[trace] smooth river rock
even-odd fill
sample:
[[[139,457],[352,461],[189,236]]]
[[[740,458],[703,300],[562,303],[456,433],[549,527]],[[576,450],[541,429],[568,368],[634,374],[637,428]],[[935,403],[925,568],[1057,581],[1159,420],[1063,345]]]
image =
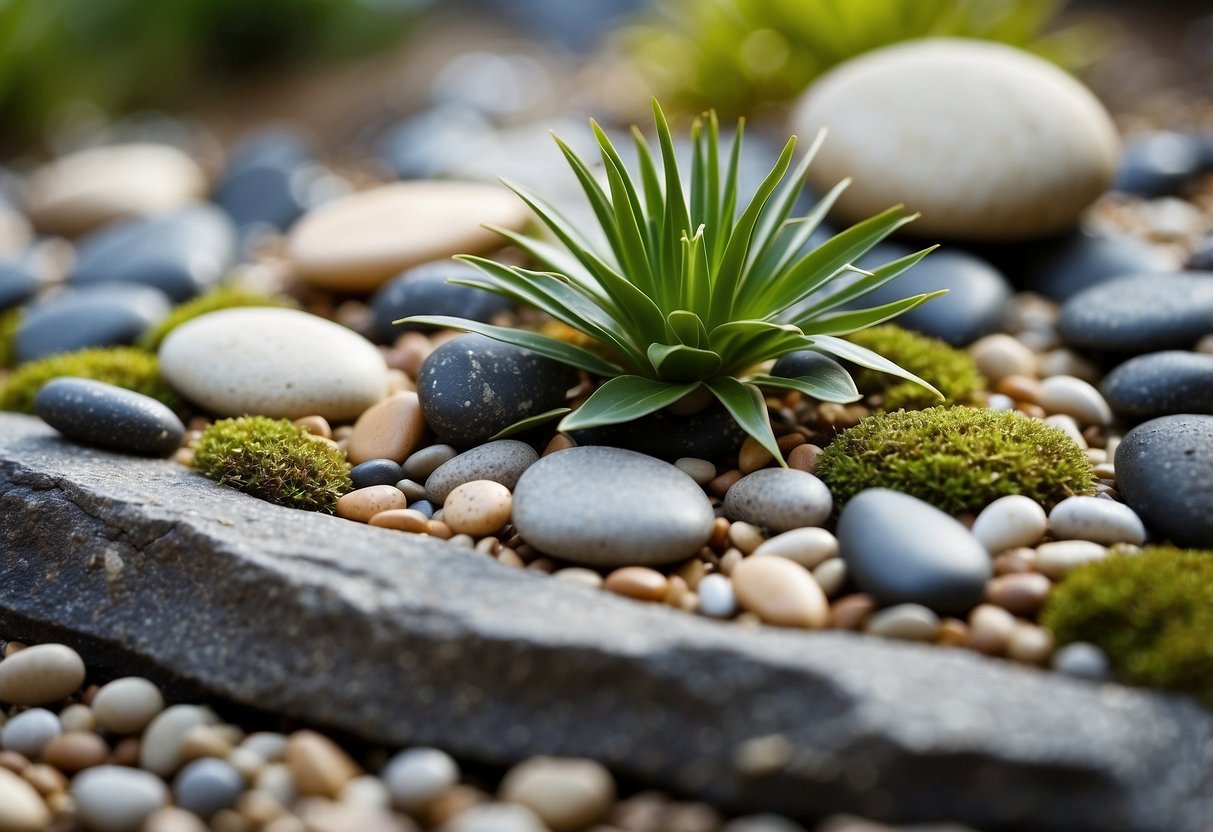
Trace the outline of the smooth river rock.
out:
[[[303,216],[292,228],[288,240],[288,256],[304,281],[312,287],[340,292],[369,294],[404,269],[462,253],[483,253],[502,246],[503,240],[497,234],[482,227],[482,223],[521,231],[530,216],[523,202],[502,186],[452,181],[414,181],[385,185],[324,204]]]
[[[114,765],[106,765],[93,768],[79,774],[72,782],[71,795],[75,802],[78,816],[92,832],[137,832],[145,819],[154,811],[169,803],[169,789],[156,775],[146,771]]]
[[[1021,271],[1020,280],[1024,287],[1057,301],[1064,301],[1089,288],[1127,275],[1168,272],[1174,268],[1175,263],[1157,248],[1136,237],[1125,235],[1112,236],[1079,231],[1059,240],[1045,243],[1028,251]]]
[[[1080,212],[1105,190],[1114,176],[1119,141],[1112,120],[1097,99],[1074,78],[1046,61],[1006,45],[962,39],[923,39],[875,50],[841,64],[811,86],[792,114],[792,131],[807,139],[824,126],[831,132],[809,172],[809,183],[824,192],[846,176],[856,177],[836,206],[836,213],[847,222],[856,222],[900,202],[923,215],[906,229],[914,235],[957,240],[1016,241],[1056,234],[1075,226]]]
[[[1105,399],[1118,416],[1132,420],[1141,420],[1175,414],[1213,414],[1213,354],[1169,350],[1135,357],[1118,366],[1105,377],[1100,388]]]
[[[1151,530],[1183,547],[1213,548],[1213,441],[1213,415],[1185,415],[1163,416],[1144,423],[1127,433],[1116,450],[1115,464],[1118,493]]]
[[[1213,333],[1213,272],[1187,272],[1189,273],[1135,275],[1104,283],[1075,295],[1062,306],[1058,329],[1063,341],[1069,346],[1128,356],[1170,349],[1190,349],[1205,335]]]
[[[68,447],[36,418],[0,415],[0,629],[17,640],[68,640],[102,676],[141,675],[155,680],[178,702],[202,694],[362,737],[379,747],[430,746],[503,767],[537,755],[592,758],[643,783],[713,802],[729,813],[775,812],[806,822],[834,812],[878,814],[889,823],[927,823],[944,816],[978,829],[1126,832],[1204,832],[1213,810],[1213,713],[1187,698],[1079,680],[973,654],[840,632],[740,627],[513,569],[434,540],[274,506],[218,485],[175,464]],[[773,746],[787,751],[759,770],[736,767]]]
[[[1049,513],[1049,527],[1054,537],[1064,540],[1077,539],[1108,545],[1119,543],[1142,545],[1146,539],[1146,530],[1141,520],[1134,511],[1125,504],[1101,498],[1086,496],[1074,496],[1060,501]]]
[[[427,330],[433,328],[417,325],[396,325],[394,321],[413,315],[449,315],[487,323],[497,314],[512,307],[511,301],[482,289],[448,283],[449,279],[466,279],[481,274],[474,267],[457,261],[446,260],[422,265],[408,270],[394,278],[375,293],[370,304],[374,320],[376,338],[383,343],[390,343],[403,332],[414,330]]]
[[[505,439],[485,443],[456,456],[439,465],[425,480],[426,499],[437,505],[442,505],[451,491],[463,484],[476,480],[489,480],[513,489],[524,472],[538,460],[539,456],[531,446],[517,440]]]
[[[84,378],[62,377],[46,383],[35,396],[35,412],[45,421],[70,439],[83,443],[130,453],[163,456],[170,454],[179,447],[184,436],[185,427],[180,418],[163,403],[148,396],[110,384]]]
[[[126,345],[134,343],[143,332],[163,319],[171,309],[170,300],[164,293],[153,287],[129,283],[110,283],[71,290],[35,303],[26,309],[16,333],[14,347],[18,362],[27,362],[53,354],[93,347]]]
[[[162,373],[170,384],[189,399],[220,416],[254,414],[292,419],[317,414],[331,420],[351,420],[388,394],[387,366],[377,348],[361,336],[333,322],[297,310],[270,308],[243,308],[218,311],[194,319],[171,331],[158,350]]]
[[[722,508],[729,520],[738,520],[770,529],[778,533],[798,528],[820,526],[828,519],[833,509],[832,497],[826,484],[812,474],[794,469],[773,468],[759,470],[742,477],[727,491]]]
[[[991,559],[982,543],[954,518],[925,502],[906,494],[886,489],[867,489],[849,500],[839,518],[836,532],[840,555],[847,564],[848,575],[858,588],[884,605],[907,603],[920,604],[940,613],[965,613],[983,599],[986,581],[992,577]]]
[[[513,522],[522,538],[540,551],[576,563],[604,567],[669,563],[689,557],[705,545],[711,534],[714,516],[710,502],[697,484],[675,466],[635,452],[607,447],[575,447],[542,458],[524,471],[514,490]]]

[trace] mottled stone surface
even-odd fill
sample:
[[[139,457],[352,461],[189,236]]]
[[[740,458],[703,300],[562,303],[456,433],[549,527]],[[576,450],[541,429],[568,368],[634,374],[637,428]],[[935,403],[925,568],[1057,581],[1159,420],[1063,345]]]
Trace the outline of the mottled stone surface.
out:
[[[1063,678],[954,650],[901,644],[850,634],[743,629],[514,570],[434,541],[271,506],[209,482],[169,462],[122,457],[69,445],[36,420],[5,415],[0,427],[0,631],[26,640],[64,639],[93,665],[115,675],[146,672],[161,681],[284,713],[386,743],[435,745],[468,757],[505,764],[539,753],[597,758],[621,773],[744,811],[766,810],[806,818],[836,811],[858,811],[906,821],[950,817],[987,830],[1200,830],[1213,812],[1213,714],[1184,699]],[[748,770],[737,763],[762,748],[775,752],[768,770]]]

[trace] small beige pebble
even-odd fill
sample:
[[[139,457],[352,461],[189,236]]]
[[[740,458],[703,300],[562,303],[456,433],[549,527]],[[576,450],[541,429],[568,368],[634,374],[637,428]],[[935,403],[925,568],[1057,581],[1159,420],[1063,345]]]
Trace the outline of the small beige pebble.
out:
[[[145,820],[139,832],[208,832],[208,826],[197,816],[190,812],[174,807],[164,807],[156,811]]]
[[[1021,495],[1007,495],[994,500],[979,513],[971,529],[973,535],[991,555],[1015,548],[1034,545],[1044,538],[1047,528],[1047,517],[1044,509],[1032,499]]]
[[[303,730],[291,735],[286,746],[284,758],[296,787],[301,795],[313,795],[335,799],[347,783],[359,774],[358,767],[346,752],[326,737],[313,731]]]
[[[991,604],[980,604],[970,613],[968,646],[987,655],[1000,655],[1004,652],[1017,624],[1015,617],[1005,609]]]
[[[362,775],[352,779],[345,784],[340,794],[340,803],[366,810],[386,810],[390,808],[391,798],[386,785],[379,778],[369,775]]]
[[[752,554],[764,541],[763,534],[759,528],[751,524],[739,520],[730,524],[728,535],[729,542],[745,555]]]
[[[43,796],[47,797],[53,794],[66,791],[69,785],[69,780],[65,774],[52,766],[47,764],[37,764],[29,766],[21,775],[29,783]]]
[[[512,511],[513,500],[510,490],[502,484],[488,480],[476,480],[458,485],[448,496],[442,507],[442,520],[456,533],[463,533],[478,537],[494,533],[508,524]]]
[[[18,705],[39,705],[52,703],[64,699],[79,689],[85,679],[85,667],[82,659],[73,649],[61,644],[42,644],[25,648],[0,662],[0,701]]]
[[[768,539],[754,550],[756,556],[776,556],[788,559],[808,569],[812,569],[828,559],[836,557],[838,553],[838,541],[832,533],[819,527],[803,527],[782,533]]]
[[[983,337],[969,346],[968,350],[977,365],[979,371],[993,384],[1010,375],[1035,376],[1038,370],[1038,359],[1036,353],[1012,336],[1000,333]]]
[[[1106,547],[1090,541],[1074,540],[1066,540],[1041,544],[1036,550],[1036,568],[1045,575],[1055,580],[1060,580],[1079,565],[1106,557],[1108,551]]]
[[[827,597],[834,597],[841,591],[846,582],[848,574],[845,561],[841,558],[835,557],[823,561],[811,570],[813,576]]]
[[[1040,394],[1038,402],[1048,414],[1063,414],[1073,417],[1081,426],[1094,425],[1106,426],[1112,422],[1113,416],[1110,408],[1098,390],[1091,384],[1073,376],[1065,375],[1053,375],[1041,382]]]
[[[1043,606],[1052,588],[1052,583],[1046,575],[1033,572],[1024,572],[1003,575],[993,578],[987,583],[986,596],[989,602],[1015,615],[1026,616],[1035,615]]]
[[[275,732],[255,732],[242,739],[240,747],[258,754],[263,760],[270,763],[279,762],[284,758],[288,737],[283,734]]]
[[[53,737],[42,749],[42,762],[68,774],[75,773],[105,763],[110,755],[110,748],[98,734],[77,732]]]
[[[556,579],[593,588],[599,588],[603,586],[604,580],[600,574],[592,570],[581,567],[566,567],[555,571],[551,576]]]
[[[820,628],[825,626],[829,617],[829,604],[821,588],[805,568],[787,559],[776,557],[760,557],[756,555],[742,561],[733,568],[731,576],[735,598],[742,609],[755,613],[765,623],[789,627]]]
[[[140,733],[164,708],[164,699],[158,687],[151,682],[140,677],[126,677],[112,681],[99,689],[92,702],[93,714],[99,727],[114,734],[127,735]]]
[[[371,516],[368,521],[369,525],[379,527],[414,533],[423,533],[427,532],[429,520],[426,515],[416,510],[402,508],[381,511]]]
[[[378,513],[390,510],[406,508],[406,499],[400,491],[391,485],[374,485],[351,491],[338,499],[336,505],[336,514],[341,517],[365,523]]]
[[[1054,643],[1052,633],[1047,629],[1024,622],[1019,622],[1008,640],[1006,651],[1008,657],[1016,661],[1031,664],[1042,665],[1046,663],[1052,654]]]
[[[1078,424],[1072,416],[1065,414],[1055,414],[1049,416],[1043,420],[1045,424],[1060,430],[1073,440],[1078,447],[1085,451],[1088,447],[1087,439],[1083,436]]]
[[[764,467],[774,460],[773,455],[752,437],[747,437],[740,448],[738,460],[738,467],[742,474],[749,474]]]
[[[709,461],[691,457],[685,457],[675,461],[674,465],[688,475],[698,484],[704,486],[717,476],[717,472],[715,465]]]
[[[876,609],[875,601],[869,596],[863,593],[857,593],[840,598],[831,605],[828,626],[833,629],[858,630]]]
[[[617,569],[608,574],[604,582],[604,588],[610,592],[638,600],[655,602],[663,600],[670,584],[665,575],[651,568],[638,566],[631,566]]]
[[[499,792],[500,799],[528,807],[554,832],[577,832],[603,819],[615,801],[615,784],[611,774],[600,764],[590,759],[565,759],[545,757],[535,757],[512,768],[503,779]]]
[[[85,705],[77,703],[64,708],[59,714],[59,718],[65,733],[82,732],[93,732],[97,726],[95,717],[91,708]]]
[[[221,726],[201,725],[190,729],[182,738],[180,748],[180,756],[183,764],[196,760],[209,757],[224,759],[233,751],[235,745],[225,733]]]
[[[420,446],[426,429],[417,394],[407,391],[394,394],[372,406],[361,414],[356,421],[346,449],[350,463],[356,465],[369,460],[387,458],[401,463]]]
[[[864,629],[869,634],[893,639],[928,642],[935,642],[940,630],[940,619],[934,612],[922,605],[906,603],[882,609],[872,615],[866,622]]]
[[[298,798],[298,791],[294,779],[288,766],[284,763],[271,763],[263,768],[258,774],[253,783],[254,787],[271,795],[283,805],[288,807]]]
[[[324,417],[317,415],[309,415],[294,420],[293,424],[298,427],[302,428],[312,435],[330,439],[334,437],[330,423]]]
[[[139,767],[165,778],[171,777],[182,764],[181,745],[186,734],[196,726],[214,724],[219,720],[209,708],[187,705],[177,705],[168,708],[156,716],[147,727],[143,735],[140,747]]]
[[[32,785],[7,769],[0,767],[0,829],[4,832],[42,832],[51,824],[51,814],[43,799]]]

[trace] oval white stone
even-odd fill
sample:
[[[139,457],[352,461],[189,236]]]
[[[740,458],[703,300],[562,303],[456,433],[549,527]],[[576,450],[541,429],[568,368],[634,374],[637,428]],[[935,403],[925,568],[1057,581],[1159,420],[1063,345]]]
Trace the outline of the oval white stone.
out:
[[[380,351],[362,336],[333,322],[300,311],[269,308],[246,308],[217,311],[194,319],[172,331],[162,344],[159,354],[162,372],[167,381],[186,397],[221,416],[254,414],[292,419],[315,414],[331,420],[353,419],[388,394],[388,370]]]
[[[1009,495],[997,499],[980,512],[971,529],[972,533],[991,555],[1019,546],[1033,546],[1043,538],[1047,528],[1047,519],[1044,510],[1034,501],[1023,495]]]
[[[838,216],[856,222],[900,202],[923,215],[906,230],[920,236],[1009,241],[1040,237],[1072,227],[1081,211],[1109,186],[1116,168],[1119,144],[1114,124],[1098,100],[1076,80],[1044,60],[1005,45],[961,39],[925,39],[875,50],[841,65],[822,77],[808,90],[792,116],[793,131],[810,138],[823,126],[831,131],[809,173],[809,181],[823,192],[848,175],[856,178],[835,206]]]
[[[1056,538],[1084,540],[1106,545],[1120,543],[1143,544],[1146,539],[1146,530],[1140,517],[1128,506],[1111,500],[1085,496],[1074,496],[1059,502],[1050,513],[1048,519],[1050,528]]]

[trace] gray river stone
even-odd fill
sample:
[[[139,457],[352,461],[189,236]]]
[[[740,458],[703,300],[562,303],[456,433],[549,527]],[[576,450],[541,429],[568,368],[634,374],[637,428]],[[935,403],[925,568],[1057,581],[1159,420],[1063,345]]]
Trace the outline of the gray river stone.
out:
[[[632,779],[707,799],[733,812],[775,812],[807,821],[830,812],[860,812],[904,823],[949,818],[986,830],[1198,832],[1213,815],[1213,713],[1182,697],[1069,678],[953,649],[898,643],[850,633],[740,628],[516,570],[430,539],[273,506],[215,484],[168,461],[123,457],[70,445],[33,418],[0,414],[0,632],[26,641],[64,640],[82,653],[97,677],[146,674],[180,696],[208,694],[391,745],[431,745],[470,759],[505,765],[536,754],[593,757]],[[770,765],[753,768],[739,763],[758,756]]]

